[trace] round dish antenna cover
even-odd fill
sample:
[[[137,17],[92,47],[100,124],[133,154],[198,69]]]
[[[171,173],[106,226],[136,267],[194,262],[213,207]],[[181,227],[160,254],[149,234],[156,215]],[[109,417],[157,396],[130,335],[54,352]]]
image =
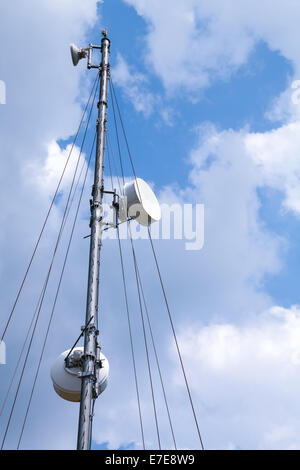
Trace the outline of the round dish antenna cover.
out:
[[[75,402],[80,402],[81,392],[81,379],[79,375],[82,370],[81,366],[69,367],[66,366],[65,359],[70,351],[71,350],[66,350],[55,361],[51,369],[51,377],[55,391],[62,398],[68,401]],[[107,359],[104,354],[100,353],[100,359],[102,363],[102,368],[98,370],[99,392],[101,393],[106,389],[109,373],[109,364]],[[73,350],[71,355],[80,356],[83,354],[84,347],[78,347]]]
[[[79,49],[76,45],[72,44],[71,43],[70,48],[73,65],[76,66],[81,59],[85,57],[86,57],[86,53],[83,49]]]
[[[161,217],[161,208],[155,195],[151,188],[145,181],[140,178],[136,178],[135,180],[124,185],[124,196],[120,198],[120,208],[119,217],[121,222],[125,222],[128,217],[132,217],[139,223],[144,226],[147,226],[156,221],[159,221]]]

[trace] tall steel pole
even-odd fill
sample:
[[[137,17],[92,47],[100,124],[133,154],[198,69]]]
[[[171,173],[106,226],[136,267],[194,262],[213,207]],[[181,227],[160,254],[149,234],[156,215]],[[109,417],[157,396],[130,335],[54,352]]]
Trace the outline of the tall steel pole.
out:
[[[100,346],[98,340],[98,301],[99,283],[100,255],[102,232],[102,221],[103,177],[106,123],[107,105],[107,85],[109,74],[109,56],[110,42],[104,30],[101,45],[102,61],[99,68],[100,80],[100,91],[98,107],[97,132],[97,139],[95,165],[94,183],[92,192],[91,213],[91,230],[87,297],[86,314],[86,323],[87,327],[84,336],[84,353],[82,357],[81,394],[77,448],[79,450],[89,450],[91,446],[92,430],[93,410],[94,400],[98,397],[97,388],[97,372],[101,366],[100,361]]]

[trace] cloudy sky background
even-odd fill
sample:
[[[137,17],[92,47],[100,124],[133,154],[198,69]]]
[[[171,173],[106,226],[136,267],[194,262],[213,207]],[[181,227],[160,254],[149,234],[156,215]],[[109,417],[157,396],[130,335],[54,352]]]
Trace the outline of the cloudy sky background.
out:
[[[184,241],[172,240],[155,242],[206,449],[299,449],[300,327],[299,263],[300,165],[300,105],[295,103],[294,81],[300,79],[298,37],[300,6],[296,1],[185,0],[151,0],[59,1],[16,0],[0,5],[2,53],[0,67],[0,79],[6,83],[6,105],[0,105],[1,173],[1,324],[5,324],[64,163],[95,74],[87,71],[83,62],[74,70],[68,53],[71,41],[81,46],[99,43],[101,29],[108,26],[112,43],[112,75],[119,96],[138,175],[153,184],[161,202],[205,203],[205,245],[201,251],[186,251]],[[88,241],[82,238],[88,233],[89,201],[92,179],[91,171],[40,375],[21,448],[75,448],[79,405],[64,402],[54,393],[48,372],[55,358],[74,343],[84,319],[88,252]],[[100,339],[111,366],[110,386],[97,402],[94,423],[94,448],[141,448],[141,442],[117,247],[114,240],[104,240],[101,284]],[[139,240],[136,246],[161,360],[178,447],[195,449],[199,446],[157,278],[149,243]],[[30,275],[6,338],[7,366],[1,366],[1,398],[4,394],[45,277],[71,179],[77,148]],[[54,268],[26,374],[5,446],[15,449],[63,258],[63,248]],[[124,243],[138,363],[147,448],[157,447],[145,358],[143,354],[136,291],[128,246]],[[153,367],[163,448],[171,448],[172,442],[156,373]],[[1,437],[8,417],[9,406],[1,418]]]

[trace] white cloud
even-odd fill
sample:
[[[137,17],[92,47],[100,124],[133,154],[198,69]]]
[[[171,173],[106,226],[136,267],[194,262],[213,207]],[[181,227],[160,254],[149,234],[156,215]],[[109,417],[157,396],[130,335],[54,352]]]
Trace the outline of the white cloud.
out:
[[[248,135],[246,131],[235,132],[231,130],[218,132],[214,126],[206,125],[199,128],[199,142],[191,154],[191,161],[193,169],[190,175],[190,180],[195,189],[198,199],[204,201],[206,216],[206,230],[211,230],[210,240],[221,252],[228,251],[228,247],[232,242],[232,258],[235,258],[233,253],[239,254],[237,258],[247,256],[247,261],[244,266],[246,270],[250,270],[248,274],[252,280],[254,275],[259,279],[260,275],[279,266],[276,261],[276,237],[269,235],[259,218],[260,203],[256,189],[264,184],[262,176],[255,163],[246,152],[245,141]],[[215,235],[210,223],[215,225],[219,224],[223,229]],[[268,245],[270,250],[264,250]],[[245,271],[245,280],[247,275]]]
[[[296,437],[299,432],[299,419],[294,400],[300,385],[299,380],[300,354],[299,344],[300,332],[300,308],[295,306],[290,309],[274,307],[258,317],[247,322],[241,326],[228,323],[212,324],[208,326],[192,325],[181,333],[180,340],[193,391],[201,399],[202,405],[199,414],[209,447],[224,448],[233,443],[236,448],[249,449],[299,449],[299,444]],[[217,429],[222,429],[222,436],[218,437]]]
[[[147,76],[136,71],[128,65],[124,58],[121,54],[117,54],[117,61],[112,71],[112,75],[113,79],[122,90],[125,96],[132,104],[137,112],[141,112],[147,118],[155,112],[164,124],[173,125],[173,121],[174,111],[171,107],[166,105],[159,94],[151,92]]]
[[[257,188],[266,186],[281,191],[283,199],[282,203],[285,210],[291,211],[297,216],[300,211],[300,195],[299,191],[300,171],[299,155],[300,151],[300,140],[299,136],[300,126],[299,122],[291,122],[271,131],[260,133],[249,132],[246,128],[240,131],[229,130],[219,131],[211,124],[199,126],[200,144],[192,153],[191,162],[194,166],[191,176],[191,181],[201,187],[200,180],[209,171],[209,176],[220,174],[220,189],[225,194],[231,183],[227,178],[221,180],[221,174],[230,177],[234,177],[234,168],[238,168],[242,175],[240,185],[237,190],[239,195],[253,195]],[[211,202],[215,188],[213,187],[209,198]]]
[[[257,166],[262,175],[265,184],[276,189],[281,190],[284,194],[284,205],[286,209],[291,210],[298,215],[300,211],[300,192],[299,188],[300,176],[300,165],[299,161],[300,147],[300,122],[294,122],[269,132],[248,134],[245,138],[245,143],[247,151]]]
[[[74,173],[76,170],[76,176],[73,183],[73,192],[76,187],[79,177],[82,182],[87,167],[86,156],[84,152],[80,153],[80,149],[75,145],[72,150],[72,144],[67,145],[63,150],[55,141],[51,141],[47,147],[47,155],[42,167],[40,162],[36,161],[29,161],[28,165],[24,164],[23,175],[24,181],[27,187],[35,187],[40,196],[47,199],[51,199],[56,190],[58,182],[63,172],[64,174],[59,190],[59,194],[63,197],[68,194],[73,178]]]
[[[216,79],[226,79],[242,65],[246,63],[250,52],[260,40],[266,42],[271,50],[276,50],[292,63],[297,74],[300,64],[296,38],[298,33],[299,4],[291,0],[285,2],[264,0],[260,1],[243,2],[215,0],[188,0],[184,2],[171,0],[148,2],[144,0],[124,0],[127,4],[132,5],[140,16],[144,18],[148,26],[148,30],[146,38],[147,46],[147,60],[151,67],[162,80],[167,90],[175,92],[178,86],[190,91],[196,91],[211,84]]]
[[[132,103],[135,108],[137,112],[142,112],[146,117],[152,114],[155,101],[155,96],[144,88],[147,83],[147,78],[143,74],[134,72],[128,65],[119,53],[117,56],[117,62],[112,72],[113,77],[117,84],[121,87],[124,92],[126,96]]]

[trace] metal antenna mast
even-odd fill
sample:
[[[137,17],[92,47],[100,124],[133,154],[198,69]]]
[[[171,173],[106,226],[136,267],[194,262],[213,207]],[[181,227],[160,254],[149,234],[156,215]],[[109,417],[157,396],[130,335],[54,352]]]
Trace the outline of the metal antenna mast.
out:
[[[84,352],[82,356],[81,390],[77,450],[89,450],[91,446],[93,411],[93,405],[100,392],[99,388],[98,375],[101,368],[98,323],[98,304],[99,282],[100,255],[102,232],[102,204],[104,187],[103,178],[106,122],[107,106],[107,85],[109,74],[109,59],[110,41],[107,36],[107,30],[103,30],[101,46],[90,45],[87,49],[76,50],[71,48],[74,65],[88,53],[88,68],[99,68],[100,90],[98,108],[97,131],[97,139],[95,165],[94,182],[92,192],[90,225],[91,229],[87,296],[86,313],[86,319],[84,331]],[[91,64],[93,49],[101,49],[102,61],[99,67]]]
[[[110,75],[109,64],[110,43],[106,29],[102,33],[101,47],[91,44],[86,48],[79,48],[73,44],[70,45],[72,60],[75,67],[82,58],[87,58],[87,69],[96,68],[99,74],[100,88],[98,107],[96,156],[95,161],[94,181],[90,205],[91,213],[90,226],[91,230],[86,312],[86,321],[81,334],[71,349],[63,352],[55,361],[51,369],[51,376],[54,388],[57,394],[67,401],[80,402],[77,448],[79,450],[87,450],[91,449],[93,413],[95,401],[101,393],[105,390],[109,375],[109,364],[105,356],[100,349],[98,325],[98,311],[100,255],[103,227],[116,229],[119,224],[134,219],[141,225],[147,226],[161,218],[161,211],[158,201],[148,184],[139,178],[124,185],[123,194],[119,196],[115,190],[107,192],[104,188],[104,180],[103,176],[106,126],[107,122],[107,103],[108,81]],[[113,195],[114,218],[112,222],[103,220],[103,197],[104,193]],[[92,56],[95,49],[101,51],[102,59],[100,65],[92,65]],[[78,340],[84,335],[84,347],[76,347]]]

